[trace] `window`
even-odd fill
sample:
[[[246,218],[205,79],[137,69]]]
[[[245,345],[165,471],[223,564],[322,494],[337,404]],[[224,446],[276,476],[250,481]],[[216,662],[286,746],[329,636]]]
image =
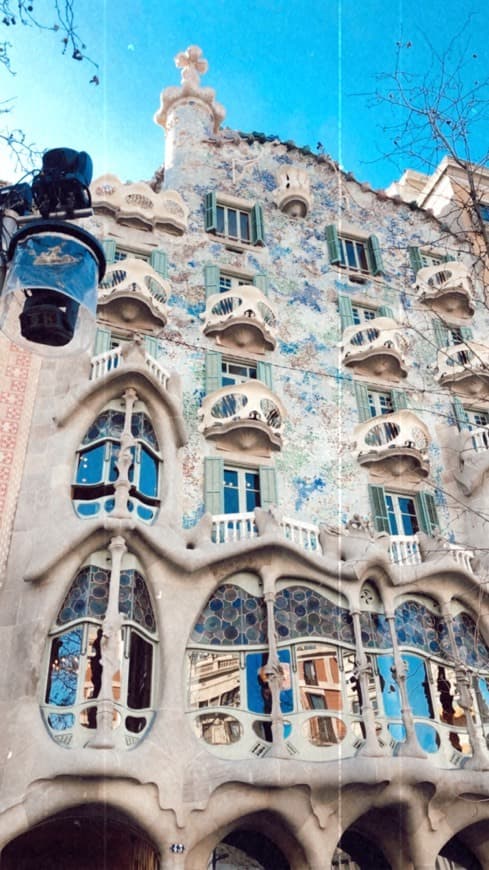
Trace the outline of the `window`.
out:
[[[472,408],[467,408],[466,412],[470,428],[476,428],[485,427],[489,426],[489,412],[485,410],[476,409]]]
[[[381,486],[369,485],[369,494],[375,528],[379,531],[384,531],[392,535],[412,536],[420,530],[430,535],[434,534],[439,528],[439,524],[434,497],[430,492],[422,491],[412,496],[406,494],[387,491]]]
[[[216,235],[240,244],[264,245],[263,211],[261,206],[256,204],[251,206],[246,205],[240,206],[236,205],[234,200],[229,200],[225,197],[219,197],[213,192],[206,194],[205,207],[205,228],[207,232],[212,232]]]
[[[91,556],[78,572],[65,597],[51,632],[47,679],[43,699],[43,712],[48,729],[56,741],[68,746],[85,746],[88,738],[87,730],[96,730],[98,723],[98,705],[101,701],[112,704],[112,725],[116,742],[124,749],[138,741],[149,726],[153,715],[152,710],[154,655],[156,639],[156,622],[148,590],[137,558],[128,552],[123,555],[121,570],[112,574],[110,552],[101,550]],[[104,649],[102,638],[102,624],[107,610],[110,586],[118,585],[119,612],[122,622],[117,645],[118,664],[110,662],[113,673],[110,699],[102,697]]]
[[[147,262],[149,261],[149,254],[142,253],[133,251],[116,246],[113,262],[120,262],[128,258],[133,258]]]
[[[110,403],[98,416],[88,430],[79,448],[72,494],[75,511],[80,518],[89,518],[101,513],[110,513],[115,509],[117,482],[119,478],[118,462],[120,457],[123,434],[126,427],[126,407],[123,399]],[[126,434],[131,460],[128,472],[130,486],[127,509],[145,522],[153,522],[160,502],[158,493],[159,485],[159,468],[161,461],[156,436],[150,419],[143,403],[137,400],[129,411],[130,415],[129,427],[130,435]]]
[[[479,203],[479,207],[482,220],[485,222],[489,222],[489,204],[483,203]]]
[[[375,276],[385,273],[379,242],[376,236],[372,235],[368,237],[355,237],[341,234],[335,225],[328,225],[326,229],[326,234],[330,263],[345,269],[350,273],[361,275],[371,274]]]
[[[255,507],[268,508],[278,504],[275,469],[268,466],[260,466],[256,468],[251,468],[236,466],[226,463],[219,457],[205,457],[205,510],[213,515],[221,515],[225,513],[245,513],[253,511]]]
[[[337,300],[341,323],[342,332],[350,326],[359,325],[370,322],[380,317],[387,317],[394,320],[394,314],[392,308],[386,305],[381,305],[377,307],[369,306],[359,303],[346,294],[338,294]]]
[[[435,340],[438,347],[442,348],[464,343],[472,340],[473,337],[472,328],[463,326],[447,326],[441,319],[437,318],[432,322]]]
[[[168,279],[167,257],[166,253],[160,249],[156,249],[146,252],[133,250],[118,246],[115,239],[107,238],[102,240],[107,265],[122,261],[128,258],[133,258],[149,262],[152,268],[162,277]]]
[[[489,411],[487,408],[475,407],[465,407],[462,403],[456,396],[453,400],[453,407],[455,419],[460,430],[466,430],[481,429],[489,427]],[[487,436],[485,436],[484,441],[486,440]]]
[[[266,297],[268,292],[268,279],[266,275],[261,273],[255,275],[242,273],[237,273],[225,270],[214,264],[207,264],[204,268],[204,275],[206,298],[215,294],[228,293],[244,285],[253,285],[259,288]]]
[[[256,379],[260,381],[273,391],[272,370],[270,363],[241,361],[224,358],[221,353],[213,351],[207,351],[205,362],[205,390],[207,395],[225,386],[245,382]]]
[[[260,478],[258,470],[255,470],[225,466],[224,469],[224,513],[237,513],[252,512],[256,507],[260,507],[261,503],[260,492]]]
[[[352,308],[353,322],[355,325],[372,320],[377,316],[377,310],[356,304],[352,304]]]
[[[409,246],[408,251],[411,268],[416,273],[421,269],[430,266],[437,266],[451,259],[450,257],[434,252],[428,249],[420,248],[416,246]]]
[[[257,378],[257,368],[256,364],[237,363],[226,359],[222,359],[222,386],[226,386],[236,384],[241,384]]]
[[[354,387],[360,422],[368,421],[371,418],[392,413],[407,408],[407,400],[406,395],[403,391],[391,389],[392,390],[380,390],[358,381],[354,381]]]

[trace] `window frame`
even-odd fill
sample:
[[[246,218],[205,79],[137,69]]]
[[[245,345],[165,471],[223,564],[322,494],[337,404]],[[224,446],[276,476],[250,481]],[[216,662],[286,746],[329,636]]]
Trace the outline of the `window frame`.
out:
[[[258,203],[254,203],[214,191],[206,193],[204,208],[205,212],[205,231],[211,233],[231,249],[245,250],[253,246],[265,246],[263,207]],[[235,235],[230,235],[230,215],[236,215],[236,231]],[[246,217],[247,231],[243,234],[242,227],[242,219]]]

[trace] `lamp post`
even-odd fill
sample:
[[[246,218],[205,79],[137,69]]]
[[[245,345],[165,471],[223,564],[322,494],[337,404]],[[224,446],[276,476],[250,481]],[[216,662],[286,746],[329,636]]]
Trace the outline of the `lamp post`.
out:
[[[1,250],[3,279],[0,300],[0,328],[14,344],[35,353],[50,357],[73,356],[88,348],[94,336],[96,319],[97,287],[105,272],[105,258],[102,246],[92,235],[73,221],[92,214],[89,187],[92,175],[92,162],[87,153],[59,147],[45,153],[41,170],[34,176],[32,185],[24,183],[0,189]]]

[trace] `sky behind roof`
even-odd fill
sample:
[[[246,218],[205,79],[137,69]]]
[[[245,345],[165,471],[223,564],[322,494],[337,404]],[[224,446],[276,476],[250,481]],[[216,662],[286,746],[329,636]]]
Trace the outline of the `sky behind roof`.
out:
[[[397,165],[381,157],[391,148],[382,129],[390,120],[380,109],[368,105],[367,95],[376,89],[376,76],[394,68],[397,40],[413,42],[409,57],[413,71],[423,71],[431,58],[424,36],[441,52],[462,25],[459,0],[428,0],[424,3],[378,0],[264,0],[203,0],[193,3],[176,0],[75,0],[78,29],[99,69],[60,54],[60,34],[0,26],[0,39],[9,38],[15,78],[0,66],[1,98],[11,100],[12,112],[2,117],[3,124],[21,128],[42,149],[64,145],[91,153],[95,176],[111,171],[123,180],[149,179],[164,160],[164,132],[152,122],[163,87],[179,84],[180,74],[174,64],[174,56],[191,44],[200,44],[210,67],[201,84],[216,89],[216,98],[228,110],[224,124],[238,130],[263,132],[316,149],[318,144],[360,180],[383,188],[406,168],[402,158]],[[467,75],[482,80],[489,70],[489,17],[484,7],[475,7],[465,36],[471,58]],[[0,149],[0,177],[16,180],[20,173],[9,165],[5,150]],[[53,0],[37,0],[38,13],[51,22]],[[88,83],[94,72],[100,78],[100,86]]]

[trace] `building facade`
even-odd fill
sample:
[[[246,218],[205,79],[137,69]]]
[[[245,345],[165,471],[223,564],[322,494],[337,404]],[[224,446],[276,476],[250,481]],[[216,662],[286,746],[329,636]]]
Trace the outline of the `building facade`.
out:
[[[0,826],[1,870],[44,868],[205,868],[450,870],[489,867],[489,624],[486,558],[489,451],[489,319],[470,248],[443,228],[435,216],[361,185],[326,156],[267,135],[223,129],[224,110],[200,80],[208,64],[194,45],[176,57],[182,84],[164,89],[156,119],[166,133],[164,166],[151,181],[126,184],[109,174],[92,183],[93,216],[83,224],[103,241],[109,266],[100,287],[96,344],[84,358],[40,363],[1,596],[3,755]]]

